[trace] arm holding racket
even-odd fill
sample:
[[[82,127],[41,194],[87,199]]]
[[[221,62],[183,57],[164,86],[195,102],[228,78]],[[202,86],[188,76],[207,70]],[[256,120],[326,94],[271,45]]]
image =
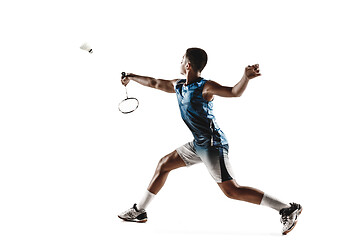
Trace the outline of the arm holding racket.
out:
[[[176,83],[177,79],[175,80],[169,80],[157,79],[150,77],[143,76],[137,75],[131,73],[127,73],[123,79],[122,77],[122,84],[126,86],[130,81],[131,80],[136,82],[144,86],[145,86],[160,90],[170,93],[175,93],[174,87]]]
[[[243,76],[241,80],[233,87],[229,87],[223,86],[213,81],[209,81],[205,84],[203,92],[203,95],[205,99],[211,100],[214,95],[220,96],[223,97],[240,97],[245,90],[250,79],[252,79],[256,77],[261,76],[258,63],[255,65],[249,66],[245,68],[245,71]]]

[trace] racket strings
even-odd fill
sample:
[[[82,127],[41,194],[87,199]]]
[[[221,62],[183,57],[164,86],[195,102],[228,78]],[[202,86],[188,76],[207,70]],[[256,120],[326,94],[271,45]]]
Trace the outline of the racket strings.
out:
[[[130,113],[134,111],[138,108],[139,102],[136,98],[127,98],[120,102],[119,106],[119,110],[123,113]]]

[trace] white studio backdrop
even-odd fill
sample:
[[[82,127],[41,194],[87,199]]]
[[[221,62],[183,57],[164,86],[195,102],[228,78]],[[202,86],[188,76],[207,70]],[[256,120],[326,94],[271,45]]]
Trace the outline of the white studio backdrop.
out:
[[[117,105],[125,96],[125,90],[120,81],[122,71],[168,79],[180,78],[179,67],[182,56],[188,47],[202,47],[210,58],[202,76],[231,87],[240,80],[245,66],[259,62],[262,76],[251,81],[242,97],[234,99],[215,98],[215,111],[218,122],[230,141],[230,159],[239,184],[255,187],[286,201],[300,202],[305,208],[296,229],[288,236],[293,239],[307,239],[311,236],[352,236],[356,229],[358,186],[357,163],[360,157],[359,150],[359,53],[358,17],[356,1],[185,1],[2,1],[0,5],[1,36],[0,41],[0,122],[0,233],[1,239],[35,238],[40,239],[110,239],[154,237],[173,239],[206,237],[212,239],[222,237],[238,239],[244,237],[258,239],[280,238],[279,214],[270,209],[226,199],[202,165],[181,169],[170,174],[168,181],[148,209],[149,221],[144,225],[123,223],[116,215],[132,206],[144,193],[160,158],[190,140],[192,136],[181,119],[174,95],[146,88],[132,82],[128,86],[128,94],[140,100],[139,110],[125,116],[117,110]],[[87,41],[95,51],[91,55],[78,48]]]

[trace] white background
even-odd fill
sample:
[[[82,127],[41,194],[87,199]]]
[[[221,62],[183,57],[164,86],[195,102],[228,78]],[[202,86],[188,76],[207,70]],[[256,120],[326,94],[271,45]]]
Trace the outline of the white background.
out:
[[[242,97],[233,99],[215,98],[215,114],[230,143],[230,159],[239,184],[256,187],[287,202],[295,201],[303,204],[304,210],[296,229],[286,238],[299,239],[352,236],[357,230],[358,202],[359,121],[359,45],[358,24],[360,20],[356,1],[138,1],[4,1],[0,5],[0,112],[0,239],[121,239],[125,237],[171,239],[195,238],[258,239],[280,238],[281,227],[278,214],[271,209],[227,199],[218,188],[203,165],[180,169],[171,173],[165,186],[148,208],[149,221],[145,224],[123,223],[116,216],[141,198],[148,185],[159,159],[193,137],[181,120],[175,96],[131,83],[128,87],[129,95],[137,97],[140,102],[139,110],[126,116],[117,111],[117,105],[126,95],[119,78],[123,71],[167,79],[179,78],[179,67],[182,55],[188,47],[202,47],[210,58],[202,76],[232,87],[240,79],[245,65],[259,63],[263,76],[251,81]],[[78,47],[86,41],[95,49],[92,56]]]

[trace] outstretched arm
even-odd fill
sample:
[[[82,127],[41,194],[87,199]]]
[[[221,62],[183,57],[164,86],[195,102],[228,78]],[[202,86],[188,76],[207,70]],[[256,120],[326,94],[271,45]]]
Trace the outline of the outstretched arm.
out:
[[[250,79],[252,79],[256,77],[261,76],[258,63],[255,65],[249,66],[245,68],[245,71],[243,76],[239,82],[233,87],[229,87],[223,86],[213,81],[208,81],[205,85],[203,91],[203,95],[205,99],[209,99],[210,100],[215,95],[223,97],[240,97],[245,90]]]
[[[173,80],[169,80],[157,79],[150,77],[143,76],[137,75],[131,73],[127,73],[124,78],[121,79],[123,85],[125,85],[125,86],[132,80],[142,85],[160,90],[170,93],[175,93],[174,87],[176,83],[177,79]]]

